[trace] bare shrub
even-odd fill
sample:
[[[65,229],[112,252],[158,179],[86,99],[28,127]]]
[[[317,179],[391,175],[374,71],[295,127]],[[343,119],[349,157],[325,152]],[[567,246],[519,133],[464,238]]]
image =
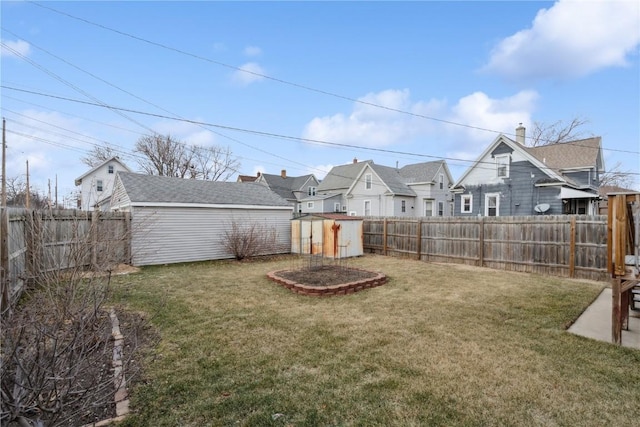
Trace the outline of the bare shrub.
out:
[[[232,221],[223,234],[222,241],[224,248],[238,260],[259,255],[263,255],[276,253],[278,249],[277,238],[278,237],[276,228],[253,222],[245,224],[236,221]]]
[[[0,376],[0,424],[7,425],[14,423],[23,426],[81,425],[97,421],[110,415],[116,386],[111,364],[113,350],[110,318],[105,306],[108,301],[112,270],[121,258],[118,254],[122,246],[113,243],[126,237],[100,227],[100,221],[87,222],[80,218],[75,220],[65,217],[64,243],[60,243],[62,225],[51,226],[54,220],[49,214],[34,212],[29,225],[30,285],[0,318],[2,334]],[[99,261],[93,265],[101,271],[85,271],[92,258]]]

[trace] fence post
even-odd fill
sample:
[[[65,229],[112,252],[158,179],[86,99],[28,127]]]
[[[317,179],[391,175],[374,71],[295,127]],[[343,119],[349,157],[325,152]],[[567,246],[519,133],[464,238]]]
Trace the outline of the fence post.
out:
[[[479,222],[479,244],[478,253],[479,263],[479,267],[484,267],[484,217],[480,217]]]
[[[6,312],[4,311],[9,309],[11,303],[10,299],[9,280],[8,282],[9,272],[8,236],[9,228],[9,219],[7,207],[0,207],[0,232],[1,236],[0,249],[0,285],[1,287],[0,312],[3,316]]]
[[[98,234],[99,220],[100,210],[93,210],[91,213],[91,223],[90,227],[91,239],[91,268],[93,269],[97,266],[98,250]]]
[[[570,221],[570,236],[569,269],[569,277],[574,279],[575,273],[575,261],[576,239],[576,216],[572,214]]]
[[[132,254],[131,250],[132,238],[132,232],[131,215],[129,211],[126,211],[124,219],[125,223],[124,229],[125,231],[124,242],[124,254],[125,260],[124,260],[127,264],[131,265],[132,261]]]
[[[417,261],[421,260],[421,253],[422,233],[422,221],[419,219],[417,222],[417,249],[416,247],[417,253]]]
[[[384,218],[383,223],[383,255],[386,256],[387,254],[387,218]]]

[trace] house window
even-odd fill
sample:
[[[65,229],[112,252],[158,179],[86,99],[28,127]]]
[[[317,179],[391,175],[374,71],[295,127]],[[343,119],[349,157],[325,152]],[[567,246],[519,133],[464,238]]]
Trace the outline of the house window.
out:
[[[314,202],[307,202],[307,209],[314,209]]]
[[[441,174],[439,176],[439,187],[441,190],[444,189],[444,176],[445,175]]]
[[[433,216],[433,200],[424,200],[424,215],[425,217],[429,217]]]
[[[443,215],[444,217],[444,202],[440,201],[438,203],[438,216],[442,217]]]
[[[499,216],[499,202],[500,198],[499,194],[494,193],[492,194],[485,194],[485,216]]]
[[[370,174],[366,174],[365,177],[365,188],[368,190],[372,188],[372,175]]]
[[[496,156],[496,165],[497,177],[502,178],[507,178],[509,175],[509,157],[508,155],[504,155],[502,156]]]
[[[461,213],[472,213],[472,199],[474,197],[470,194],[466,194],[468,195],[461,195]]]
[[[311,196],[315,196],[316,194],[316,187],[311,186],[309,187],[308,188],[308,195]]]
[[[96,189],[98,192],[102,192],[103,190],[103,181],[101,180],[97,180],[96,185]]]
[[[108,172],[109,174],[113,174],[114,172],[114,167],[113,165],[109,165],[108,168]]]
[[[401,212],[404,213],[406,212],[406,202],[407,201],[403,200],[401,202]]]
[[[341,203],[338,202],[334,203],[334,212],[340,212],[340,204]]]
[[[371,216],[371,201],[367,200],[365,201],[364,202],[364,216]]]

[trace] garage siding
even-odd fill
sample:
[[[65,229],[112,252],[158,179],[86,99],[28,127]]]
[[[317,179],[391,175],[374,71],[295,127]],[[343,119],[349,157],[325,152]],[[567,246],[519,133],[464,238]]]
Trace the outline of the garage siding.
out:
[[[275,228],[277,235],[277,248],[273,253],[289,253],[291,246],[291,210],[273,209],[239,209],[184,207],[134,207],[132,218],[132,261],[135,266],[162,264],[233,258],[233,256],[224,249],[222,241],[225,232],[234,222],[246,225],[255,224],[269,228]]]

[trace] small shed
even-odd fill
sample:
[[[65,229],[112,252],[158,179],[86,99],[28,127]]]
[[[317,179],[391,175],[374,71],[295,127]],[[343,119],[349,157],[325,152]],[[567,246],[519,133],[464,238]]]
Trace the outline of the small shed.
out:
[[[291,220],[291,252],[301,254],[322,255],[329,258],[345,258],[363,255],[363,218],[337,214],[326,213],[307,215]]]

